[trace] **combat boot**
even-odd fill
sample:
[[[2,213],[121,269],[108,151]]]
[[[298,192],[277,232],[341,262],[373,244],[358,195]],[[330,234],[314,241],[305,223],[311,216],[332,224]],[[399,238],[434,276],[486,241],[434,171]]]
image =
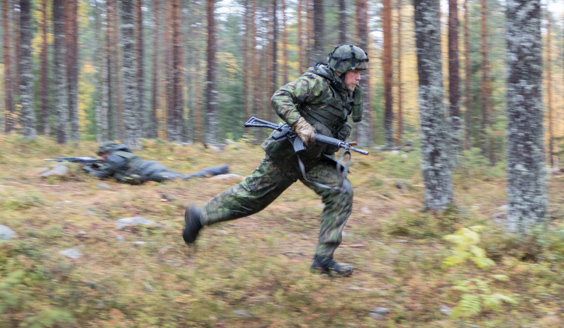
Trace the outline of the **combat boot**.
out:
[[[185,227],[182,234],[184,241],[188,244],[193,244],[197,238],[199,232],[203,227],[200,220],[201,216],[201,211],[198,207],[190,206],[185,209]]]
[[[315,255],[310,271],[313,273],[327,274],[332,277],[346,277],[351,275],[353,271],[352,266],[348,264],[335,262],[332,258]]]

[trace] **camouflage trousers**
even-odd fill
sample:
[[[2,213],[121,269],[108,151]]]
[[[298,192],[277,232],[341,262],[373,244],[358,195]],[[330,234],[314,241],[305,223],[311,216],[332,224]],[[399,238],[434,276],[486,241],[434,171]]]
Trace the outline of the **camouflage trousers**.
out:
[[[253,173],[239,184],[219,194],[202,207],[201,223],[206,226],[251,215],[260,211],[271,203],[299,178],[307,186],[321,196],[325,206],[322,213],[318,243],[315,254],[332,258],[335,251],[342,241],[342,231],[352,211],[353,189],[349,180],[345,178],[340,189],[330,189],[321,187],[311,182],[337,188],[342,179],[337,170],[335,163],[328,160],[323,160],[312,168],[306,173],[307,181],[297,174],[287,175],[267,156]],[[294,175],[298,178],[290,177]]]

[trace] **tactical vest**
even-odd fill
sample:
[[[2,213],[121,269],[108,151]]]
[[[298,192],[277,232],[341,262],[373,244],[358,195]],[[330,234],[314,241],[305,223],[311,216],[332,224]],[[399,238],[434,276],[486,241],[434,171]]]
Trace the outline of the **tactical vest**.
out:
[[[301,116],[313,126],[317,133],[338,138],[342,140],[346,139],[350,133],[351,127],[346,123],[348,115],[351,113],[354,100],[344,88],[341,81],[336,80],[326,66],[327,65],[319,64],[314,68],[310,68],[305,74],[315,75],[317,79],[322,78],[327,86],[323,95],[314,103],[306,103],[296,104]],[[275,160],[277,164],[285,173],[289,177],[296,179],[301,175],[298,165],[298,159],[290,142],[286,138],[275,140],[270,136],[263,144],[262,146],[269,157]],[[315,143],[315,145],[307,148],[306,150],[300,153],[300,158],[304,165],[306,171],[318,163],[321,159],[334,153],[338,149],[330,149],[327,145],[320,143]],[[273,134],[278,133],[275,130]],[[344,136],[342,132],[346,132]]]
[[[298,108],[299,112],[309,123],[313,125],[318,133],[333,137],[337,137],[338,132],[342,129],[352,111],[352,107],[354,100],[343,88],[340,81],[337,81],[323,65],[318,65],[314,68],[310,68],[306,74],[314,74],[325,79],[329,87],[323,95],[320,101],[315,103],[301,104]]]
[[[126,165],[118,169],[114,176],[118,181],[127,182],[136,176],[141,177],[140,166],[144,161],[138,156],[132,153],[123,151],[116,151],[111,154],[116,155],[121,157],[128,161]]]

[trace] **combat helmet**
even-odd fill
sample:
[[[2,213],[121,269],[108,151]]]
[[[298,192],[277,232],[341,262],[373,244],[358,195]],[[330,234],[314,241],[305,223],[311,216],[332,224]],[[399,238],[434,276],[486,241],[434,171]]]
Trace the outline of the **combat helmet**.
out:
[[[113,149],[119,145],[114,142],[110,141],[108,141],[103,143],[99,146],[97,154],[100,155],[104,153],[109,152]]]
[[[364,70],[368,69],[368,62],[369,60],[367,54],[364,50],[359,47],[355,46],[351,44],[343,44],[334,48],[332,52],[328,54],[328,66],[335,71],[340,73],[344,73],[350,70]]]

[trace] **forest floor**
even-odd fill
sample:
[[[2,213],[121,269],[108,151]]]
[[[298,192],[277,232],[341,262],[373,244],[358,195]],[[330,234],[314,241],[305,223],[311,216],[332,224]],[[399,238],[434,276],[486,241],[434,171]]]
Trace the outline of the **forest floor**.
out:
[[[475,155],[467,155],[454,175],[456,206],[440,214],[423,212],[424,187],[420,171],[420,152],[373,152],[368,156],[354,154],[349,176],[354,188],[354,206],[335,259],[352,264],[356,268],[352,277],[336,279],[309,273],[323,206],[317,195],[298,182],[268,207],[252,216],[203,229],[195,247],[186,246],[181,237],[184,207],[189,204],[202,205],[219,192],[234,185],[254,170],[264,155],[261,148],[244,141],[228,144],[221,152],[198,145],[177,145],[162,141],[143,140],[143,150],[136,152],[146,160],[156,160],[177,171],[189,173],[211,166],[228,164],[233,175],[135,186],[90,178],[75,163],[66,178],[39,178],[40,169],[49,165],[42,159],[63,156],[93,156],[97,146],[93,141],[61,146],[42,138],[28,143],[18,136],[0,136],[0,224],[11,228],[18,236],[0,243],[0,327],[450,327],[564,327],[564,282],[561,274],[564,264],[564,179],[557,174],[549,177],[550,227],[542,239],[524,240],[503,233],[506,187],[502,165],[490,167]],[[458,246],[459,250],[468,250],[469,259],[447,267],[444,260],[455,254],[453,244],[442,237],[478,224],[486,228]],[[159,225],[115,228],[118,219],[139,216],[155,222]],[[481,269],[472,260],[491,259],[496,264]],[[75,259],[62,254],[68,249],[81,252]]]

